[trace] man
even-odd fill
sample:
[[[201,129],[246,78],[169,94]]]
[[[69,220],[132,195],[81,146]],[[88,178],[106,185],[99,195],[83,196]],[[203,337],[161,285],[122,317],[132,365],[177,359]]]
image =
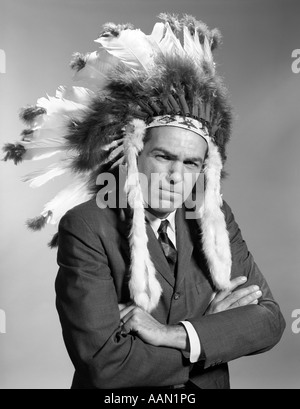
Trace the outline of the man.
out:
[[[149,209],[147,228],[149,250],[158,273],[157,277],[162,288],[162,295],[157,308],[150,314],[132,303],[128,290],[128,275],[129,254],[126,223],[121,220],[116,209],[99,209],[95,199],[72,210],[63,218],[60,227],[58,260],[60,268],[56,284],[58,310],[60,314],[66,345],[76,369],[73,388],[116,388],[184,385],[189,381],[201,388],[229,388],[227,362],[245,355],[267,351],[280,340],[284,324],[281,314],[265,280],[256,266],[227,204],[223,206],[229,231],[233,259],[231,289],[219,292],[210,304],[214,292],[201,250],[197,246],[197,224],[194,220],[186,221],[183,208],[174,212],[174,206],[179,207],[181,195],[176,193],[177,186],[183,181],[186,172],[200,172],[206,149],[198,134],[170,127],[166,133],[164,128],[153,128],[157,131],[149,140],[139,158],[139,169],[148,176],[154,172],[162,172],[177,179],[171,188],[162,191],[161,209]],[[176,229],[174,236],[178,252],[177,275],[173,276],[157,236],[158,219],[171,220],[170,229]]]
[[[230,109],[226,102],[226,93],[216,74],[211,52],[220,38],[218,33],[187,15],[181,20],[169,15],[162,15],[163,23],[157,23],[150,37],[130,26],[106,25],[98,41],[102,45],[99,53],[76,57],[72,64],[80,78],[93,82],[95,91],[78,90],[62,91],[49,108],[43,100],[36,111],[24,112],[24,120],[29,115],[40,138],[52,118],[54,107],[62,106],[59,111],[64,123],[70,118],[58,150],[72,152],[71,165],[82,180],[47,205],[41,217],[30,222],[32,228],[57,220],[69,209],[60,222],[58,238],[58,263],[60,267],[56,282],[57,305],[67,349],[75,368],[72,388],[136,388],[140,387],[197,388],[229,388],[228,362],[237,358],[270,350],[280,339],[286,324],[267,284],[249,252],[229,206],[221,199],[220,182],[230,128]],[[98,186],[94,195],[86,202],[86,178],[94,188],[123,168],[125,172],[124,181],[120,172],[115,185]],[[7,148],[7,157],[15,159],[36,146],[34,138],[25,145]],[[182,30],[184,46],[178,41]],[[47,147],[53,150],[53,138]]]

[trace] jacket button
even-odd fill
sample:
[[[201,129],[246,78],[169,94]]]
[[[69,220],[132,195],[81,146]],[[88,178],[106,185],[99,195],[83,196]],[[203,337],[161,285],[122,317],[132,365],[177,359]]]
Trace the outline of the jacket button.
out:
[[[174,300],[178,300],[180,297],[180,293],[176,292],[174,295]]]

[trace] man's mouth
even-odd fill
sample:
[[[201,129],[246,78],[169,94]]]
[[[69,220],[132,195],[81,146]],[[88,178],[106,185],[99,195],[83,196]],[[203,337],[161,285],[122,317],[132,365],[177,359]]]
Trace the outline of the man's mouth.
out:
[[[182,197],[183,196],[181,190],[180,192],[176,191],[173,189],[165,189],[161,188],[158,190],[162,193],[159,194],[162,195],[164,197],[175,198],[177,196],[178,198],[178,196]]]

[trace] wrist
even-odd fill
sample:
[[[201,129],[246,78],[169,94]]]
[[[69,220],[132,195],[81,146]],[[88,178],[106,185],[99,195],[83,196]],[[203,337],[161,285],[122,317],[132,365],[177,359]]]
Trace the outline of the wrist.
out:
[[[162,337],[161,346],[171,347],[173,348],[180,349],[184,351],[188,351],[189,347],[188,336],[184,326],[180,325],[165,325],[162,332]]]

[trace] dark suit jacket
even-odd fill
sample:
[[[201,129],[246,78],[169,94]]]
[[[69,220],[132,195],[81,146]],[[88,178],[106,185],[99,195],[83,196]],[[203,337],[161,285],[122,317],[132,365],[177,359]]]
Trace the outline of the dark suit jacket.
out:
[[[121,336],[118,303],[125,303],[130,300],[128,286],[130,257],[128,239],[129,226],[123,210],[99,209],[94,199],[69,211],[60,222],[58,262],[60,267],[56,282],[57,304],[67,350],[76,369],[72,388],[97,388],[160,387],[185,383],[190,380],[201,388],[230,388],[227,362],[246,355],[268,351],[280,340],[285,324],[279,308],[273,298],[269,288],[247,248],[229,207],[225,202],[223,207],[230,236],[233,261],[232,278],[242,275],[249,277],[246,285],[259,284],[263,294],[258,305],[250,305],[210,315],[204,315],[214,290],[208,273],[199,238],[200,233],[195,220],[185,220],[183,208],[176,212],[178,260],[178,270],[176,282],[170,270],[161,248],[150,225],[146,225],[149,239],[148,247],[157,271],[157,276],[163,290],[159,304],[152,314],[162,324],[176,324],[183,320],[188,320],[193,324],[200,338],[202,350],[201,359],[195,364],[191,364],[181,351],[173,348],[151,346],[134,335]]]

